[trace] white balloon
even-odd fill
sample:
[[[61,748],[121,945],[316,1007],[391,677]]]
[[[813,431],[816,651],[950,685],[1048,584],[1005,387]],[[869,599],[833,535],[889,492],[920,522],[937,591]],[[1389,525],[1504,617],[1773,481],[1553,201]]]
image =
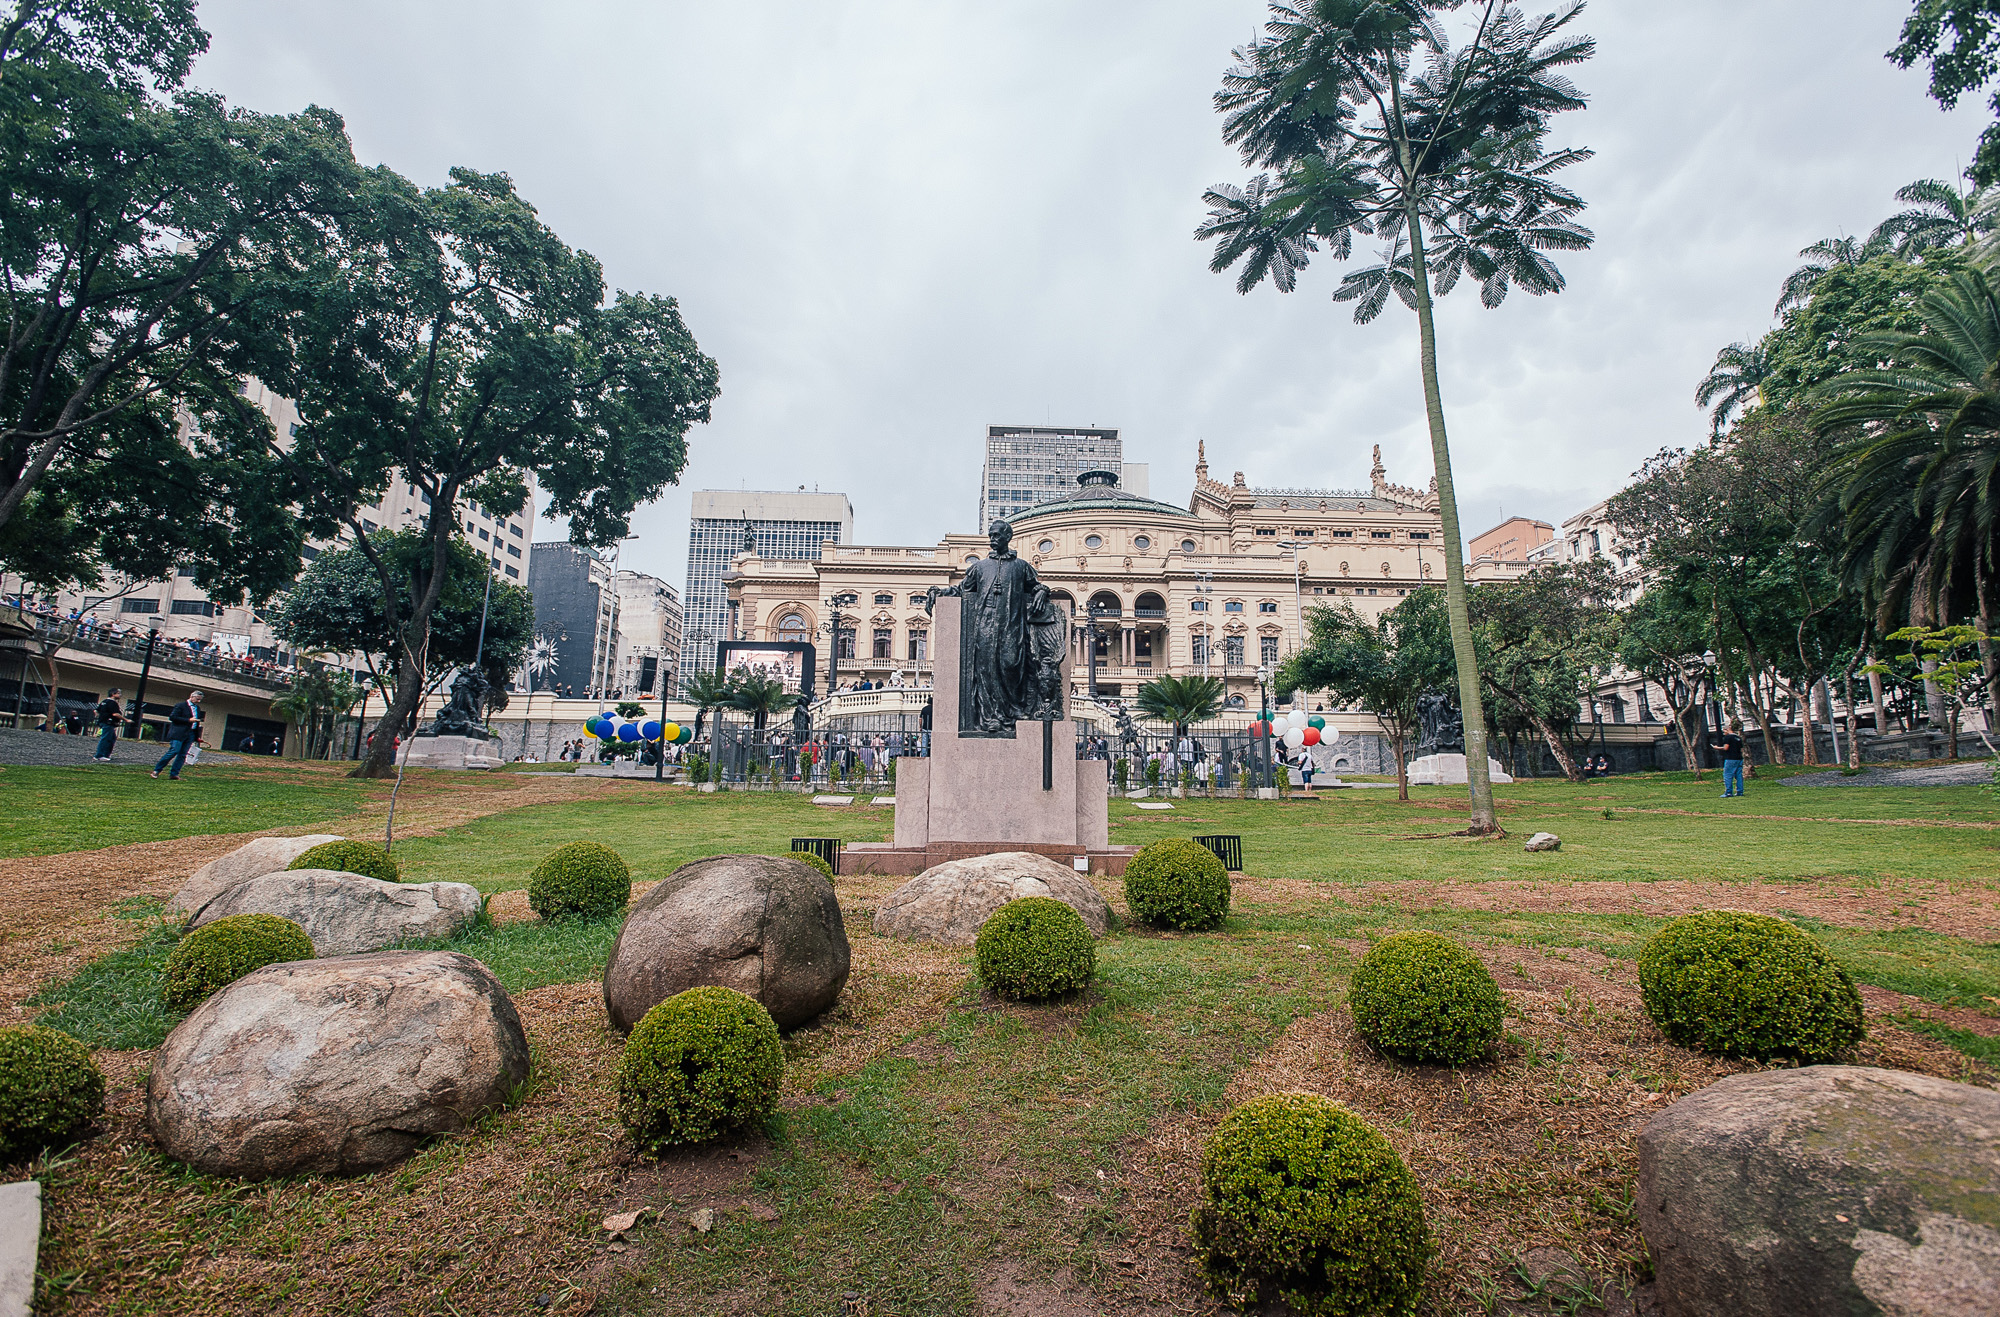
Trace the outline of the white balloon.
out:
[[[1286,745],[1290,748],[1295,750],[1302,747],[1304,734],[1302,729],[1295,727],[1286,732],[1284,738]]]
[[[1340,734],[1337,728],[1329,724],[1321,730],[1321,744],[1332,745],[1339,740]]]
[[[1295,711],[1283,715],[1287,732],[1296,729],[1301,729],[1305,724],[1305,718],[1299,713]]]

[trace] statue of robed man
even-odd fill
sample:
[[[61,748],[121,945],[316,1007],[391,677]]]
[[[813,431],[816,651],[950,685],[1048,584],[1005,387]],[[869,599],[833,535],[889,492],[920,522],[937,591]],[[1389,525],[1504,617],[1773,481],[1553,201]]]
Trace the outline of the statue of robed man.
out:
[[[1010,549],[1012,526],[999,519],[989,527],[990,555],[970,565],[960,584],[931,591],[930,598],[953,595],[962,599],[959,645],[960,688],[959,735],[1013,738],[1016,721],[1040,718],[1044,708],[1030,623],[1049,613],[1049,593],[1031,566]]]

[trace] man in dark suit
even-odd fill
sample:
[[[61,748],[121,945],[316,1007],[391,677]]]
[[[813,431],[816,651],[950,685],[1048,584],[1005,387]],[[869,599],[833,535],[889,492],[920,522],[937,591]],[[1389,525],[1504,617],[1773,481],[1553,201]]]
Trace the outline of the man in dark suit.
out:
[[[187,698],[173,708],[169,715],[168,748],[156,763],[151,777],[157,779],[163,769],[168,770],[170,780],[177,780],[190,748],[200,737],[202,691],[189,691]]]

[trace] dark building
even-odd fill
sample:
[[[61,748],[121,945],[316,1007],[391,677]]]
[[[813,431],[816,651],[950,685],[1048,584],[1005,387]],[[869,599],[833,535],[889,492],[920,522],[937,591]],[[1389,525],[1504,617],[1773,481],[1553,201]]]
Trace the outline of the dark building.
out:
[[[586,690],[603,690],[616,659],[617,599],[612,587],[612,568],[590,550],[565,542],[535,543],[529,559],[528,585],[534,599],[536,635],[553,643],[557,659],[551,671],[532,673],[537,690],[558,690],[581,697]]]

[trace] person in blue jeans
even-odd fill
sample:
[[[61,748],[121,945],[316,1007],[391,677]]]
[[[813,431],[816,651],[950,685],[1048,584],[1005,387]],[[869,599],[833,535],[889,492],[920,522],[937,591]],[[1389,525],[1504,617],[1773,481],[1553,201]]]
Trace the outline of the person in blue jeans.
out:
[[[1722,761],[1724,786],[1723,797],[1744,796],[1744,742],[1740,732],[1741,722],[1732,718],[1725,730],[1711,735],[1707,745],[1719,753]]]
[[[175,706],[169,715],[168,748],[157,762],[151,776],[157,780],[162,770],[168,770],[170,780],[177,780],[186,758],[190,746],[198,740],[200,732],[202,691],[190,691],[185,700]]]
[[[109,690],[95,710],[101,734],[94,752],[94,761],[110,763],[117,739],[117,729],[122,717],[122,711],[119,699],[122,690],[114,687]]]

